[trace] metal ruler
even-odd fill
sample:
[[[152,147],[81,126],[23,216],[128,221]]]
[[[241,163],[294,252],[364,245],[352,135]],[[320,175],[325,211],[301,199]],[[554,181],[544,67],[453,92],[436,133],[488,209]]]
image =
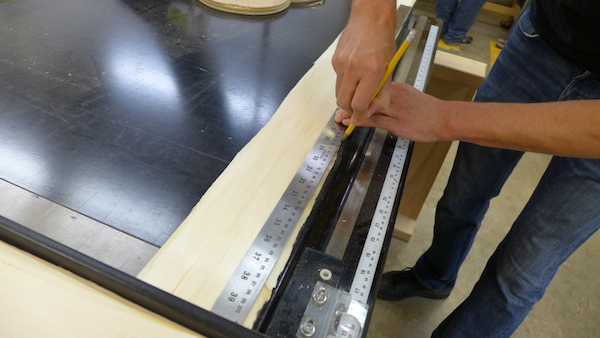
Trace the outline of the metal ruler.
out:
[[[303,163],[239,265],[213,307],[211,311],[234,322],[242,324],[258,296],[306,206],[334,155],[342,142],[343,130],[332,118],[305,159]],[[409,141],[398,139],[375,214],[351,289],[352,301],[365,304],[373,279],[374,270],[381,251],[381,246],[406,158]],[[415,88],[422,91],[428,72],[429,65],[435,46],[437,27],[431,26],[426,48],[419,68]],[[418,82],[422,88],[417,87]]]
[[[390,221],[390,213],[392,209],[406,159],[410,141],[404,139],[398,138],[384,182],[383,186],[370,227],[365,245],[362,252],[350,290],[352,302],[357,302],[362,305],[366,306],[381,252],[384,238]],[[435,45],[437,37],[438,27],[431,25],[430,29],[415,81],[414,87],[423,92],[427,78],[432,57],[435,49]],[[364,326],[364,318],[358,318],[361,323]]]
[[[301,215],[333,157],[341,144],[344,131],[340,125],[336,124],[332,117],[311,150],[254,241],[216,302],[211,311],[234,322],[242,324],[264,285],[277,260],[282,252]]]
[[[438,30],[438,26],[431,25],[430,29],[425,47],[423,51],[423,55],[419,67],[417,76],[414,83],[414,88],[415,88],[423,92],[429,71],[429,66],[436,47],[436,43]]]

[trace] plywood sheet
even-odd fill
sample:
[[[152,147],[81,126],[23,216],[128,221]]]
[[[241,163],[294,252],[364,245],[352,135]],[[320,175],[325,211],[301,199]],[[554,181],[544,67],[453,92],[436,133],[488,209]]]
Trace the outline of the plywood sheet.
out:
[[[0,337],[199,337],[199,335],[104,289],[95,284],[30,254],[0,241],[0,307]]]

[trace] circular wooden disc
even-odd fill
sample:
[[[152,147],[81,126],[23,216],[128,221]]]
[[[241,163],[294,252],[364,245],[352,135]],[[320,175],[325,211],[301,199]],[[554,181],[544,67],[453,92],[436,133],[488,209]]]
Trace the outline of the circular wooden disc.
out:
[[[214,9],[230,13],[249,15],[267,15],[280,12],[286,9],[290,4],[292,0],[197,0]]]

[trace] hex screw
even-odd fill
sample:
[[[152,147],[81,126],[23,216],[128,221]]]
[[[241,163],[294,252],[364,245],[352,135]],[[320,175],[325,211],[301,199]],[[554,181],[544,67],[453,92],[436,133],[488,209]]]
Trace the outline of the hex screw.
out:
[[[324,304],[327,299],[327,292],[325,288],[323,287],[319,287],[319,289],[315,292],[313,294],[313,300],[317,303],[321,305]]]
[[[310,337],[314,334],[316,330],[315,326],[315,322],[313,318],[309,319],[301,325],[301,332],[304,336],[309,337]]]

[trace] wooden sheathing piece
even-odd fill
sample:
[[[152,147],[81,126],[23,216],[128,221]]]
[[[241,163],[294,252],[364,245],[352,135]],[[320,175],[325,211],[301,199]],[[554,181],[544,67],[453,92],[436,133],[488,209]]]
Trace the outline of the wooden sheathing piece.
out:
[[[60,267],[10,245],[0,241],[0,307],[0,336],[5,337],[121,337],[128,336],[151,337],[200,337],[200,335],[160,316]]]
[[[213,305],[257,235],[334,112],[336,108],[335,99],[335,74],[330,63],[335,45],[334,43],[317,61],[288,95],[270,121],[236,156],[226,169],[213,184],[177,230],[138,276],[146,282],[206,309],[211,309]],[[279,274],[288,259],[296,232],[290,239],[244,326],[251,327],[256,312],[269,297]],[[314,201],[313,196],[298,224],[304,223]]]

